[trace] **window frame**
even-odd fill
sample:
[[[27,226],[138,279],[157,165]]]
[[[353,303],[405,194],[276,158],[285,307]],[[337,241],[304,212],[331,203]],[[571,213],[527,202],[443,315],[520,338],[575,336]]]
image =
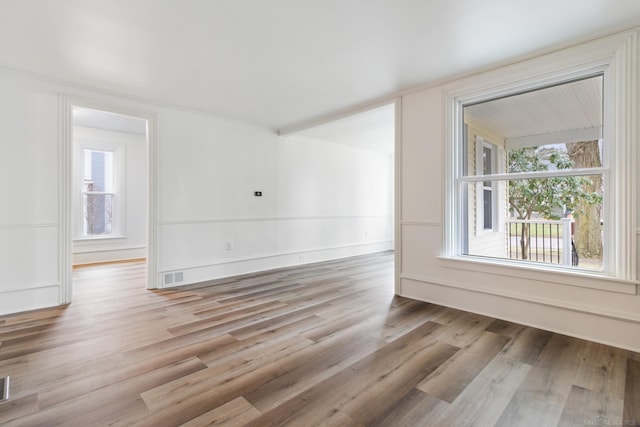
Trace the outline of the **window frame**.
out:
[[[517,277],[528,277],[531,270],[547,273],[548,281],[561,283],[568,282],[575,285],[576,280],[566,280],[566,277],[599,277],[603,279],[602,284],[594,287],[609,290],[607,280],[634,284],[623,291],[635,294],[637,281],[636,236],[636,199],[637,189],[635,167],[637,160],[636,149],[633,143],[636,139],[636,98],[635,93],[637,77],[636,34],[630,31],[538,57],[457,81],[446,86],[443,94],[445,127],[444,174],[443,248],[441,257],[447,267],[482,270],[482,265],[492,264],[503,267],[502,271]],[[583,78],[599,74],[603,74],[603,138],[608,144],[608,151],[601,172],[605,180],[605,201],[603,201],[603,215],[606,227],[604,244],[606,253],[602,273],[546,265],[538,266],[515,260],[497,260],[464,254],[466,243],[465,236],[466,204],[460,177],[464,176],[464,148],[461,143],[465,134],[463,119],[463,106]],[[468,177],[468,181],[483,182],[483,176]],[[517,174],[510,174],[505,179],[518,179]],[[589,168],[587,174],[597,172]],[[568,174],[576,175],[575,169]],[[557,170],[551,175],[558,176]]]
[[[74,192],[78,201],[76,205],[78,210],[74,233],[74,241],[93,241],[126,238],[126,232],[125,216],[126,210],[126,147],[124,143],[101,141],[83,140],[76,143],[74,149]],[[88,193],[84,189],[84,171],[85,165],[84,154],[85,150],[113,152],[113,192],[98,192],[92,194],[113,194],[113,200],[113,226],[112,233],[100,235],[86,235],[84,231],[84,195]]]
[[[111,196],[112,231],[101,234],[87,234],[87,225],[83,220],[83,225],[82,238],[109,237],[113,236],[118,227],[116,221],[118,210],[118,200],[116,189],[117,184],[116,153],[115,151],[106,149],[82,148],[82,171],[83,177],[81,201],[83,208],[83,218],[86,219],[87,199],[91,196]],[[111,158],[112,180],[111,191],[104,190],[100,191],[87,190],[87,184],[85,175],[87,167],[87,152],[96,153],[109,153]]]

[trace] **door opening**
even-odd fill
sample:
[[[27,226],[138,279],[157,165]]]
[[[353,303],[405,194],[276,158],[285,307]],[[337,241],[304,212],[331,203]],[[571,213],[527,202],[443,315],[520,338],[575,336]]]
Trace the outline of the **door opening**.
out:
[[[64,100],[63,145],[66,161],[66,176],[67,190],[62,198],[65,202],[64,229],[66,246],[61,262],[62,279],[61,303],[71,303],[74,269],[94,265],[136,261],[146,263],[147,288],[154,288],[153,252],[155,223],[154,219],[153,174],[153,117],[128,112],[115,108],[104,108],[87,103]]]

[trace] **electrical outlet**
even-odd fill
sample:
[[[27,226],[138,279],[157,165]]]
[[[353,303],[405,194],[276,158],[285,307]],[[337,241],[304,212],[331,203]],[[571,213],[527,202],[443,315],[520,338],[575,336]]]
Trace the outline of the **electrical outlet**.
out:
[[[231,242],[227,242],[226,247],[227,250],[229,251],[233,250],[233,244]]]

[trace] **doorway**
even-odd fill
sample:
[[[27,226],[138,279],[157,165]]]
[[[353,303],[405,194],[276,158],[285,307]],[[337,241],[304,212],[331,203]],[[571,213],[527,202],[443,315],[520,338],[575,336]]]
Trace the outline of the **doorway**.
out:
[[[65,210],[63,231],[66,236],[62,268],[64,277],[61,295],[61,303],[71,303],[73,291],[73,269],[89,266],[135,261],[146,263],[147,279],[147,288],[154,288],[154,269],[155,215],[154,190],[153,134],[154,120],[153,116],[111,107],[106,107],[83,101],[64,99],[63,137],[67,191],[61,198],[64,202]]]

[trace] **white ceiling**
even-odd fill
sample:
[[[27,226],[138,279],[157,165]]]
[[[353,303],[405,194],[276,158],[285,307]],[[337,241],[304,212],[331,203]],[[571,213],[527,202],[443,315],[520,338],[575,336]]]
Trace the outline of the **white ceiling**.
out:
[[[553,46],[640,24],[640,0],[631,0],[405,0],[1,0],[0,5],[0,65],[31,72],[101,90],[245,120],[278,130],[357,106],[427,82],[482,67]]]

